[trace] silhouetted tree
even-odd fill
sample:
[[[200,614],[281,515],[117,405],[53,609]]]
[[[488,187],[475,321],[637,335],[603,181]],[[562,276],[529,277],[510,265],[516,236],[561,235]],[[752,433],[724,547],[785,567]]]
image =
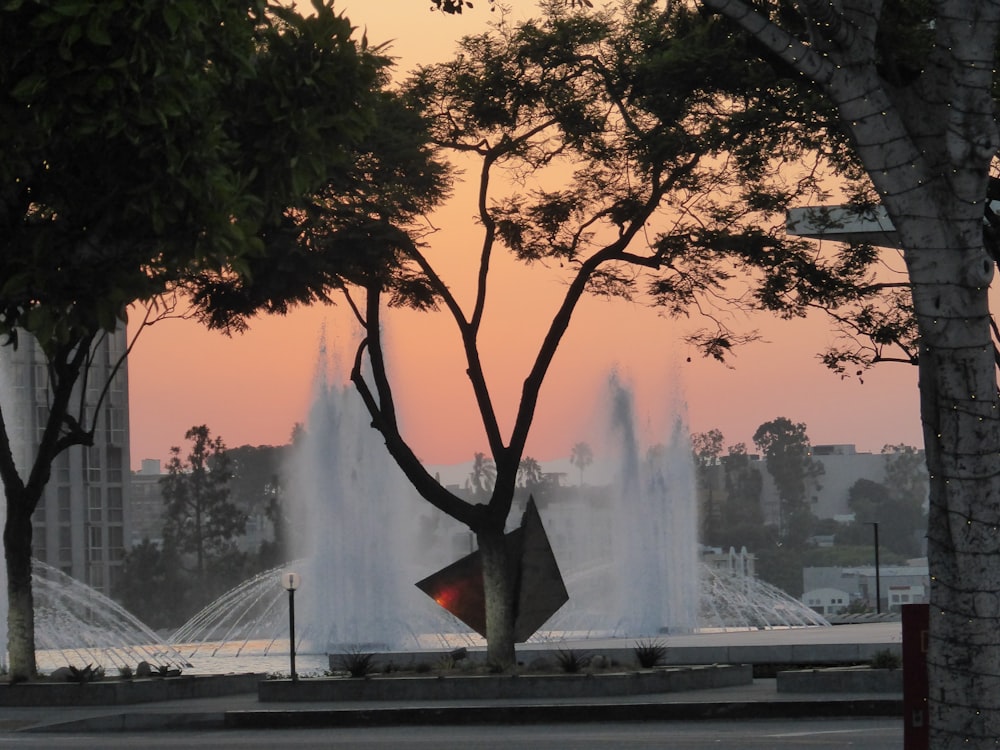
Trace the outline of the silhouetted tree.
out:
[[[467,482],[467,485],[476,496],[484,496],[489,494],[495,485],[496,477],[496,467],[492,458],[481,452],[476,452]]]
[[[794,196],[818,187],[809,176],[792,184],[778,177],[780,163],[796,163],[808,151],[821,162],[842,147],[828,135],[805,142],[787,136],[788,102],[780,97],[757,98],[776,69],[749,63],[750,52],[705,29],[702,17],[677,3],[664,14],[645,1],[584,15],[571,14],[555,2],[544,5],[542,19],[517,25],[502,22],[492,31],[463,40],[456,59],[419,70],[406,89],[416,108],[429,117],[433,140],[478,174],[475,201],[481,236],[474,290],[468,308],[439,275],[422,245],[428,235],[408,225],[409,232],[393,232],[382,212],[362,244],[372,252],[398,252],[405,274],[352,279],[367,296],[355,308],[365,332],[352,376],[389,451],[423,498],[474,530],[483,561],[489,659],[504,666],[514,663],[514,568],[504,536],[520,462],[546,374],[581,297],[588,292],[628,297],[642,290],[672,315],[750,299],[799,314],[822,280],[833,297],[867,279],[867,263],[852,248],[821,262],[798,241],[786,241],[782,232],[784,210]],[[385,306],[400,303],[404,291],[421,310],[436,304],[454,319],[465,357],[464,363],[498,476],[487,502],[468,503],[434,481],[402,434],[382,348],[381,317]],[[485,374],[480,345],[492,259],[502,245],[523,263],[545,262],[568,273],[566,291],[525,378],[508,430],[504,432]],[[725,316],[708,316],[706,326],[688,337],[708,355],[720,358],[747,337],[722,325]],[[498,189],[500,174],[516,179],[517,190]],[[734,293],[735,279],[753,286],[746,294]],[[557,168],[573,173],[571,180],[553,181]]]
[[[259,523],[270,523],[273,537],[261,541],[257,553],[256,572],[274,567],[286,561],[288,527],[283,500],[285,481],[282,477],[290,446],[243,446],[226,451],[231,463],[233,477],[229,484],[231,502],[252,518],[256,518]]]
[[[72,445],[91,445],[98,406],[84,409],[72,394],[101,384],[86,383],[95,343],[124,322],[130,304],[155,302],[146,321],[171,310],[170,300],[179,287],[199,287],[211,277],[237,278],[266,258],[279,265],[271,253],[280,242],[288,208],[301,208],[305,195],[354,162],[353,146],[373,124],[373,99],[386,61],[353,42],[350,22],[319,1],[308,18],[264,0],[229,3],[111,3],[98,0],[47,0],[0,4],[0,294],[0,337],[12,344],[27,336],[37,340],[48,366],[47,417],[26,465],[17,465],[11,445],[10,403],[0,404],[0,471],[7,505],[4,541],[7,572],[9,675],[16,682],[36,674],[31,570],[32,516],[50,477],[53,459]],[[309,278],[271,291],[270,307],[280,307],[280,299],[302,300]]]
[[[780,417],[759,426],[753,437],[754,443],[764,455],[768,472],[773,478],[778,494],[778,533],[783,542],[800,547],[811,533],[814,517],[811,507],[814,492],[818,490],[817,480],[825,471],[823,465],[811,458],[811,448],[804,423],[793,423],[785,417]]]
[[[593,453],[590,445],[585,442],[576,442],[572,447],[570,460],[572,465],[578,468],[579,472],[579,483],[582,488],[583,485],[583,478],[584,470],[593,463]]]
[[[721,501],[719,489],[714,481],[719,475],[718,469],[723,448],[723,436],[720,430],[712,429],[707,432],[691,434],[692,451],[696,472],[698,494],[700,494],[701,542],[713,546],[722,544],[721,538],[722,510],[720,506]]]
[[[852,362],[862,368],[884,359],[887,345],[900,344],[905,360],[918,365],[921,415],[930,492],[928,548],[932,610],[942,614],[931,619],[929,649],[931,734],[936,747],[988,747],[1000,736],[1000,709],[993,697],[1000,691],[1000,647],[995,646],[995,613],[980,606],[1000,588],[1000,571],[981,561],[997,552],[994,531],[1000,524],[1000,414],[997,408],[997,355],[988,294],[998,255],[997,215],[990,206],[996,192],[991,174],[1000,141],[996,118],[996,53],[1000,31],[1000,5],[972,0],[875,0],[756,2],[745,0],[702,0],[700,6],[722,13],[729,21],[718,24],[718,35],[731,40],[735,26],[741,28],[763,58],[813,86],[798,88],[799,102],[818,116],[791,116],[788,120],[850,138],[844,157],[855,156],[872,189],[856,196],[862,213],[879,202],[889,216],[907,268],[908,283],[901,294],[884,293],[901,303],[903,314],[882,325],[872,306],[863,307],[855,330],[869,338],[869,347],[831,353],[831,364]],[[781,95],[784,77],[761,84],[775,95]],[[662,24],[669,25],[670,10],[686,3],[667,2]],[[666,93],[672,82],[661,77],[658,88]]]
[[[519,464],[518,473],[519,483],[521,487],[529,490],[536,489],[542,480],[542,469],[537,460],[527,455]]]
[[[145,538],[140,544],[133,547],[125,556],[120,576],[114,586],[112,593],[115,599],[153,629],[178,628],[192,612],[188,600],[191,588],[177,556],[172,550],[163,548]]]
[[[222,439],[218,437],[213,439],[207,426],[201,425],[189,429],[184,437],[192,443],[186,458],[181,458],[181,447],[172,447],[166,475],[160,480],[165,506],[164,545],[182,555],[194,555],[195,564],[194,571],[199,578],[204,577],[208,565],[232,558],[236,538],[245,532],[246,514],[231,502],[229,484],[232,477],[231,462]]]
[[[883,454],[887,455],[886,476],[884,483],[860,478],[849,490],[848,503],[855,516],[855,521],[836,535],[838,543],[872,544],[874,535],[871,523],[879,523],[879,544],[903,557],[916,557],[922,553],[920,538],[926,531],[926,516],[924,508],[926,500],[926,476],[922,470],[923,457],[913,448],[901,445],[883,447]]]

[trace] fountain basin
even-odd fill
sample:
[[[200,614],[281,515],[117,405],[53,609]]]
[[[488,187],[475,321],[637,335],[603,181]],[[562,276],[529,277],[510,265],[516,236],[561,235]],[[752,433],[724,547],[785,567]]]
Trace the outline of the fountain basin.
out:
[[[638,671],[592,674],[525,675],[376,676],[361,678],[339,677],[295,680],[286,679],[261,681],[258,686],[259,702],[461,700],[592,698],[649,694],[748,685],[752,683],[752,667],[744,665],[712,665],[681,668],[660,668]]]
[[[170,700],[215,697],[253,692],[265,675],[256,673],[221,675],[189,675],[121,680],[110,679],[85,683],[43,681],[0,685],[0,706],[34,707],[43,706],[65,707],[74,706],[125,705]]]

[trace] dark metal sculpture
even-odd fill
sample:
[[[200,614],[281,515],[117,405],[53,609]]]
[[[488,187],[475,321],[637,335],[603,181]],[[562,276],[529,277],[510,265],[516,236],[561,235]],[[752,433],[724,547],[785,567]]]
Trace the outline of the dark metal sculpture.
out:
[[[529,498],[520,527],[504,536],[517,568],[515,575],[515,642],[524,642],[542,626],[569,598],[548,539],[543,527],[533,498]],[[477,550],[418,582],[416,586],[480,635],[486,636],[485,599],[482,576],[481,555]]]

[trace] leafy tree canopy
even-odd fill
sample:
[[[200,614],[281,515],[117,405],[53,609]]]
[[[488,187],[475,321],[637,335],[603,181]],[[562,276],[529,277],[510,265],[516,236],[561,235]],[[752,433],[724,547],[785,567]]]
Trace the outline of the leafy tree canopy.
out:
[[[187,279],[207,273],[237,277],[250,271],[250,259],[262,256],[273,229],[304,194],[352,162],[352,148],[372,126],[373,94],[386,61],[354,42],[349,21],[319,0],[308,18],[265,1],[182,0],[165,4],[151,0],[31,0],[0,5],[0,317],[0,333],[13,337],[22,328],[49,348],[116,325],[132,302],[150,299]]]

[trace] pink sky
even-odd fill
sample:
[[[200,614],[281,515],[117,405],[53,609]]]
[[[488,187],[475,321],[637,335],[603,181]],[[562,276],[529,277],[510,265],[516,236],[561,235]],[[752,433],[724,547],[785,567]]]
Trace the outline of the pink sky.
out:
[[[696,323],[669,320],[642,305],[588,298],[580,308],[554,364],[542,396],[527,453],[542,462],[567,456],[573,443],[584,440],[600,446],[599,416],[601,387],[614,367],[635,385],[641,422],[650,425],[650,441],[658,440],[676,393],[682,393],[692,431],[721,428],[727,443],[750,442],[757,425],[779,416],[806,423],[812,443],[855,443],[860,450],[878,451],[886,443],[921,445],[915,367],[888,364],[866,375],[863,384],[854,379],[844,380],[824,368],[815,356],[834,339],[823,319],[787,322],[762,318],[743,324],[762,329],[770,343],[756,343],[738,351],[729,368],[701,358],[682,343],[681,334]],[[259,318],[248,333],[231,339],[187,321],[163,321],[144,332],[129,361],[133,468],[145,458],[166,459],[170,446],[180,444],[188,427],[205,423],[230,446],[286,443],[294,424],[305,420],[324,326],[331,346],[349,357],[350,325],[342,307],[300,309],[285,318]],[[459,463],[486,449],[462,366],[455,358],[455,333],[447,316],[404,313],[389,317],[404,427],[417,454],[428,464]],[[501,414],[510,414],[543,327],[560,296],[562,279],[557,272],[534,267],[526,272],[500,268],[508,292],[497,286],[488,308],[486,370]],[[455,37],[480,30],[490,17],[483,0],[473,12],[456,19],[429,13],[423,0],[351,0],[340,5],[357,27],[365,27],[371,44],[391,39],[403,69],[449,56]],[[472,210],[468,193],[460,193],[440,223],[445,230],[435,240],[435,250],[454,253],[465,249],[461,226]],[[465,282],[457,268],[447,278],[460,290]]]

